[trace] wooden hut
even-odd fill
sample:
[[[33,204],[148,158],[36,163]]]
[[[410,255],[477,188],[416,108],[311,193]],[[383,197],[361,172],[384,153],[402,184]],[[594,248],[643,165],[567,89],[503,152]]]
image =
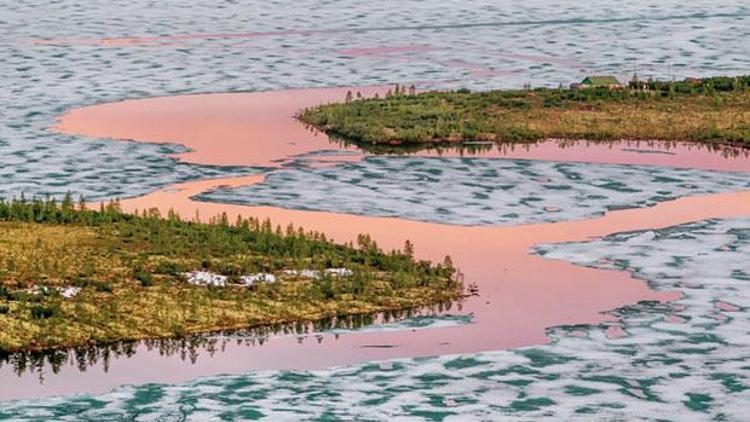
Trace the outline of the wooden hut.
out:
[[[616,77],[612,76],[587,76],[578,86],[584,88],[598,87],[617,88],[621,88],[622,86]]]

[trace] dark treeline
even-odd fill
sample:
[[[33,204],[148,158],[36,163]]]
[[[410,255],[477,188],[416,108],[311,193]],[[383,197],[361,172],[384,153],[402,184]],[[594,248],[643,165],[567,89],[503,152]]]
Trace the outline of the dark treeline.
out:
[[[690,94],[705,93],[724,92],[743,91],[750,88],[750,75],[744,75],[742,76],[718,76],[699,79],[695,78],[690,78],[679,81],[664,81],[650,80],[644,81],[634,80],[629,82],[628,87],[637,90],[647,90],[661,93],[666,95],[672,93]]]
[[[269,257],[291,258],[301,265],[309,264],[308,259],[312,257],[324,268],[340,267],[348,263],[364,264],[385,271],[416,271],[423,275],[452,276],[454,269],[441,265],[434,266],[428,261],[414,261],[411,253],[399,251],[383,252],[368,235],[359,235],[357,244],[337,244],[329,241],[324,234],[293,227],[273,226],[269,219],[262,221],[256,218],[240,219],[230,222],[225,214],[207,223],[185,220],[171,211],[165,218],[155,209],[130,214],[122,212],[118,201],[102,204],[98,210],[89,210],[83,198],[75,205],[69,193],[60,203],[54,198],[28,200],[23,197],[9,201],[0,199],[0,221],[8,221],[87,226],[114,230],[124,239],[139,239],[148,241],[143,251],[153,255],[182,256],[186,254],[202,257],[202,268],[208,270],[213,269],[222,274],[237,275],[251,271],[272,271],[288,267],[288,259],[274,263]],[[210,257],[237,254],[249,251],[263,257],[265,264],[254,268],[213,268]],[[186,271],[196,268],[172,268],[173,272]]]

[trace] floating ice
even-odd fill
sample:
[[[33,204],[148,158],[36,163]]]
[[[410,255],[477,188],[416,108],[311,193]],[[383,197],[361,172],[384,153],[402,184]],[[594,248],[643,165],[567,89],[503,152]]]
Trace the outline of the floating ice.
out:
[[[560,327],[549,330],[552,344],[515,350],[386,361],[306,372],[264,371],[241,375],[212,376],[177,385],[154,384],[121,387],[109,394],[75,396],[0,403],[0,417],[14,418],[32,415],[40,419],[82,419],[170,419],[188,415],[188,419],[245,419],[259,417],[274,419],[322,418],[352,420],[381,420],[385,418],[464,420],[530,419],[571,420],[745,420],[750,399],[750,322],[747,311],[750,306],[750,218],[695,223],[661,230],[618,234],[590,242],[539,246],[536,251],[548,257],[603,268],[635,268],[633,275],[647,281],[656,290],[674,290],[682,280],[692,280],[702,288],[682,288],[683,298],[672,304],[643,303],[612,311],[622,322],[590,326]]]
[[[629,74],[636,59],[640,74],[666,75],[665,57],[678,77],[745,72],[749,66],[746,0],[718,2],[665,0],[643,7],[643,1],[609,2],[491,1],[396,2],[263,2],[263,13],[244,19],[248,4],[225,2],[219,8],[187,3],[154,8],[149,0],[130,0],[127,6],[78,7],[79,1],[3,3],[1,55],[3,106],[0,127],[0,195],[82,192],[92,199],[134,196],[184,179],[225,176],[244,170],[181,164],[167,157],[181,148],[64,136],[46,130],[60,113],[71,107],[125,99],[190,93],[246,91],[315,86],[381,84],[396,81],[450,81],[429,86],[486,88],[565,83],[579,78],[580,72]],[[553,330],[554,345],[516,351],[395,361],[304,373],[272,372],[207,378],[175,386],[154,384],[123,387],[108,395],[64,397],[0,404],[0,419],[77,420],[166,419],[188,420],[273,418],[414,419],[604,419],[743,420],[750,397],[746,286],[748,278],[748,223],[733,221],[679,229],[688,239],[664,243],[665,239],[612,238],[591,244],[544,247],[547,254],[565,254],[582,264],[581,256],[611,260],[610,266],[621,266],[625,260],[655,287],[672,289],[683,278],[704,287],[684,290],[683,306],[635,306],[622,313],[629,336],[610,340],[595,326],[582,338],[562,337],[563,328]],[[171,33],[188,34],[180,39],[158,39],[145,45],[37,46],[26,43],[32,39],[107,38]],[[337,52],[343,49],[401,46],[405,39],[432,49],[359,58]],[[544,213],[554,219],[603,211],[601,206],[576,211],[567,204],[525,202],[517,208],[556,207],[562,211]],[[498,215],[481,216],[468,202],[468,215],[449,217],[460,223],[498,224]],[[426,218],[443,211],[424,201],[410,218]],[[287,29],[324,30],[342,28],[325,36],[284,34]],[[256,35],[203,38],[189,34],[244,34],[251,25]],[[728,313],[715,306],[718,300],[740,308]],[[532,212],[506,219],[545,218]],[[697,189],[699,181],[687,180],[682,189]],[[617,173],[631,187],[642,187]],[[670,322],[676,312],[684,323]],[[445,210],[459,214],[457,206]]]
[[[591,73],[618,74],[624,80],[631,74],[636,60],[640,75],[666,76],[669,69],[678,77],[742,73],[748,70],[747,0],[709,1],[664,0],[647,4],[633,0],[613,7],[611,1],[599,0],[585,2],[485,0],[472,1],[410,2],[407,8],[398,0],[282,3],[254,2],[265,12],[248,16],[246,2],[229,2],[213,9],[191,0],[157,7],[149,0],[138,0],[82,9],[76,0],[29,2],[4,1],[1,19],[5,30],[0,36],[2,119],[0,126],[0,196],[79,192],[93,199],[135,196],[188,178],[229,176],[231,169],[181,164],[167,157],[181,149],[173,146],[86,139],[47,131],[57,116],[69,108],[133,98],[213,92],[264,91],[294,87],[379,85],[397,82],[426,81],[425,87],[482,89],[520,86],[525,83],[552,86],[580,79],[582,68]],[[33,45],[30,41],[58,39],[50,45]],[[381,54],[350,55],[355,50]],[[91,43],[75,44],[85,38]]]
[[[349,163],[327,168],[299,168],[272,172],[262,184],[236,188],[220,189],[199,196],[203,201],[220,202],[372,215],[463,225],[493,225],[547,222],[596,217],[609,210],[648,206],[682,196],[750,189],[750,175],[691,169],[661,168],[649,166],[565,163],[542,161],[467,158],[370,157],[359,163]]]

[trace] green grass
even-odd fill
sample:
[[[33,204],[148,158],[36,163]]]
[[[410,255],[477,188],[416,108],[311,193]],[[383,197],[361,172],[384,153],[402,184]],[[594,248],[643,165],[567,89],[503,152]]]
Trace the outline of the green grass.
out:
[[[750,146],[750,76],[709,78],[679,82],[632,83],[623,89],[595,88],[576,90],[561,89],[499,90],[473,93],[468,91],[413,93],[398,88],[383,98],[349,100],[345,103],[329,104],[303,110],[298,116],[300,120],[317,128],[336,138],[372,149],[420,149],[426,146],[457,145],[469,142],[501,143],[530,142],[552,138],[602,141],[623,139],[646,140],[692,141],[705,143]]]
[[[357,245],[339,245],[326,240],[322,234],[306,232],[300,229],[273,227],[269,221],[239,220],[231,224],[223,218],[211,224],[183,221],[171,214],[163,219],[155,210],[138,216],[121,213],[116,203],[97,211],[86,210],[66,199],[61,205],[52,200],[0,202],[0,327],[0,353],[50,349],[144,339],[179,337],[199,333],[310,321],[427,306],[459,299],[462,291],[449,260],[439,265],[413,259],[409,252],[384,252],[367,235],[361,235]],[[210,287],[188,284],[183,273],[200,269],[228,276],[230,284],[224,287]],[[346,278],[325,275],[316,280],[283,274],[283,270],[347,267],[354,273]],[[256,284],[251,288],[230,283],[243,275],[263,272],[278,274],[279,282]],[[63,298],[58,289],[69,286],[80,287],[80,293],[73,298]]]

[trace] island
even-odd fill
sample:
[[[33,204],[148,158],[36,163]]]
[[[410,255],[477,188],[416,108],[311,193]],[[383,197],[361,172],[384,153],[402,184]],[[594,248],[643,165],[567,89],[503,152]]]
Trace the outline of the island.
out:
[[[356,144],[364,148],[420,149],[431,146],[462,145],[466,146],[539,141],[547,139],[568,139],[598,141],[621,140],[652,140],[685,141],[738,146],[750,146],[750,76],[691,78],[680,81],[641,81],[636,78],[622,86],[615,77],[595,76],[566,87],[471,92],[464,89],[448,92],[417,92],[413,86],[406,88],[397,85],[383,97],[365,98],[358,94],[349,94],[344,103],[333,103],[305,109],[296,116],[303,122],[339,140]]]
[[[128,215],[120,210],[117,200],[90,210],[84,201],[73,201],[69,194],[63,200],[47,199],[0,201],[0,327],[0,354],[58,349],[148,339],[173,338],[203,333],[291,323],[298,323],[417,308],[448,303],[460,298],[463,290],[449,257],[438,265],[414,258],[413,247],[407,240],[403,250],[384,252],[368,235],[360,235],[356,244],[336,244],[320,234],[293,227],[273,227],[270,221],[239,218],[231,223],[225,215],[208,223],[184,220],[174,212],[162,217],[155,209]]]

